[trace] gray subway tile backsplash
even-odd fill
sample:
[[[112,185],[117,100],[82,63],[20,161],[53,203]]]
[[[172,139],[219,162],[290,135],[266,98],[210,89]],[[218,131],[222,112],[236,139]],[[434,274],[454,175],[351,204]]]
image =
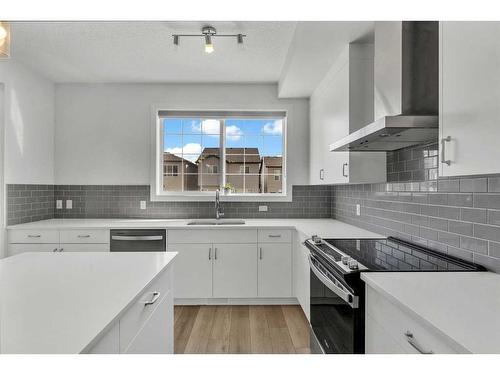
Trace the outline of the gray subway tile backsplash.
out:
[[[459,178],[438,178],[437,172],[438,160],[438,144],[432,144],[387,153],[388,173],[388,182],[384,184],[342,185],[332,187],[332,217],[339,220],[385,235],[390,235],[435,249],[466,260],[472,260],[500,273],[500,176],[470,176]],[[415,166],[420,166],[424,174],[415,174],[416,178],[408,179],[406,172],[415,172]],[[355,204],[361,204],[361,216],[356,216]],[[410,223],[403,219],[408,213],[411,219]],[[363,200],[356,199],[362,192]],[[408,202],[413,205],[409,207],[402,202]],[[409,194],[411,199],[407,200]]]

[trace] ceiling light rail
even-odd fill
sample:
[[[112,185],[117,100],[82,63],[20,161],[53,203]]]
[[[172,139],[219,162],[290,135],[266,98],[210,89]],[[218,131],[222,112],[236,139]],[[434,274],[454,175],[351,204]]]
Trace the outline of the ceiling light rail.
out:
[[[177,47],[180,43],[180,37],[199,37],[204,38],[205,53],[211,53],[214,51],[213,38],[218,37],[232,37],[236,39],[238,45],[242,45],[244,41],[245,34],[218,34],[215,28],[211,26],[206,26],[201,29],[201,34],[172,34],[173,40],[173,44]]]

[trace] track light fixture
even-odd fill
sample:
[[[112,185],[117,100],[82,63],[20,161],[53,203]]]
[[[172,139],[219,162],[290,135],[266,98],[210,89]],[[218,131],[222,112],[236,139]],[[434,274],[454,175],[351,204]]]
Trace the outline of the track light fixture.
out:
[[[204,49],[206,53],[210,53],[214,52],[214,48],[213,39],[216,37],[231,37],[236,38],[238,45],[242,45],[244,41],[245,34],[217,34],[216,29],[211,26],[206,26],[201,29],[201,34],[172,34],[173,40],[173,44],[177,47],[180,43],[180,37],[204,37]]]

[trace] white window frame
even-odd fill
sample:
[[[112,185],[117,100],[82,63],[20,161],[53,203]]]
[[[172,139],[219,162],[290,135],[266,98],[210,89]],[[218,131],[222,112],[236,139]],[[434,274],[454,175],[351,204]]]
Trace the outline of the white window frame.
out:
[[[171,192],[163,190],[163,171],[162,167],[163,163],[164,138],[162,122],[159,112],[184,112],[188,113],[193,111],[182,109],[172,109],[167,106],[161,105],[153,105],[151,108],[151,132],[150,197],[151,201],[212,201],[215,196],[215,191],[199,191]],[[288,115],[287,110],[279,109],[250,109],[216,109],[204,110],[198,110],[204,113],[208,116],[211,112],[225,112],[229,113],[242,112],[280,112],[284,114],[282,121],[283,130],[282,135],[282,191],[281,193],[241,193],[221,194],[221,201],[283,202],[288,202],[292,201],[291,188],[288,184],[287,179],[287,142],[288,130],[287,121]],[[222,153],[221,160],[225,160],[225,127],[222,121],[221,140],[220,148]],[[222,162],[218,172],[225,176],[225,163]]]

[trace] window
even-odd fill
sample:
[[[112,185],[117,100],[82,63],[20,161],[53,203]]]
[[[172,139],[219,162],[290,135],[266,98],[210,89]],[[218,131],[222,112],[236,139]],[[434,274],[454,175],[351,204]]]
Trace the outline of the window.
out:
[[[157,159],[163,172],[162,181],[157,177],[156,196],[207,196],[207,192],[212,192],[218,189],[231,196],[260,196],[264,195],[285,196],[286,189],[284,173],[286,161],[285,148],[285,133],[286,119],[285,112],[210,112],[158,111],[158,126]]]
[[[165,164],[164,167],[164,175],[167,176],[178,176],[178,165]]]

